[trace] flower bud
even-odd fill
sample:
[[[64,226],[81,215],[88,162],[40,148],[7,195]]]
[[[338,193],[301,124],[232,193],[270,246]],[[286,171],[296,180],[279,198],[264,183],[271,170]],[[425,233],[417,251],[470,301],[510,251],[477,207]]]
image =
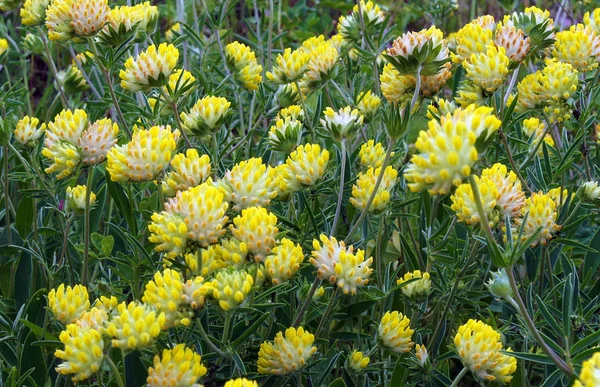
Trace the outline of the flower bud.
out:
[[[492,276],[486,285],[493,296],[497,298],[502,299],[508,298],[513,296],[513,294],[506,271],[505,269],[502,269],[497,272],[492,272]]]

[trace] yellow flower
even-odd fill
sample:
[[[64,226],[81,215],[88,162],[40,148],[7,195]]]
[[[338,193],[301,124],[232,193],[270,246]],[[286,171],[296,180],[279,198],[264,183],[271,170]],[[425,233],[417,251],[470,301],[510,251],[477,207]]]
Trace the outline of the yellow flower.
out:
[[[149,46],[145,51],[140,53],[136,59],[129,57],[125,63],[125,69],[120,71],[121,85],[124,89],[134,92],[142,90],[148,90],[154,87],[164,86],[168,81],[168,79],[177,64],[179,57],[179,51],[173,44],[161,43],[158,48],[154,45]]]
[[[44,24],[46,16],[46,10],[50,4],[50,0],[25,0],[22,7],[20,11],[20,15],[22,19],[22,24],[28,26],[34,26]]]
[[[545,81],[545,77],[540,71],[534,72],[536,73],[526,75],[517,85],[517,90],[518,100],[515,109],[516,111],[523,112],[527,110],[532,109],[543,102],[546,98],[543,83]]]
[[[349,202],[356,208],[361,210],[365,209],[372,194],[378,178],[381,173],[381,167],[375,169],[371,167],[364,173],[359,173],[356,183],[352,186],[352,196]],[[368,212],[380,212],[385,209],[391,198],[391,192],[394,188],[398,173],[392,166],[387,166],[383,174],[383,177],[376,194],[370,207]]]
[[[225,270],[217,272],[211,284],[213,289],[212,294],[213,298],[218,301],[219,306],[222,310],[227,311],[240,305],[245,299],[251,291],[254,283],[253,277],[245,271]]]
[[[590,28],[596,32],[596,34],[600,34],[600,8],[597,8],[591,12],[587,12],[584,14],[583,21],[585,26]]]
[[[457,351],[464,365],[470,369],[479,379],[490,381],[496,381],[502,383],[509,383],[512,378],[512,374],[517,370],[517,362],[514,357],[501,353],[503,346],[500,340],[500,334],[490,326],[478,320],[471,319],[459,328],[454,340]]]
[[[14,131],[14,135],[17,141],[22,145],[30,147],[34,147],[37,141],[44,133],[46,129],[46,124],[42,123],[39,127],[39,119],[34,117],[26,116],[19,120]]]
[[[104,118],[97,121],[90,125],[82,134],[78,140],[77,145],[82,149],[82,161],[84,165],[93,165],[103,162],[111,148],[117,143],[117,136],[120,128],[108,118]]]
[[[232,379],[226,382],[224,386],[225,387],[259,387],[258,383],[255,381],[251,381],[247,379],[243,378],[238,378],[236,379]]]
[[[116,347],[122,350],[132,350],[145,348],[151,346],[160,333],[165,326],[165,313],[159,312],[152,306],[133,301],[128,304],[124,302],[119,304],[114,316],[103,331],[107,335],[112,337],[112,347]]]
[[[260,347],[257,364],[258,366],[258,373],[263,374],[286,375],[299,370],[303,368],[310,357],[316,352],[317,348],[313,346],[315,336],[307,332],[301,327],[295,328],[292,327],[285,330],[285,338],[283,332],[278,332],[273,342],[263,342]]]
[[[427,65],[437,61],[441,61],[446,59],[448,55],[448,50],[442,31],[433,26],[426,30],[406,32],[394,40],[391,47],[387,49],[388,60],[392,62],[401,75],[414,75],[416,72],[415,64],[421,66]],[[431,75],[428,70],[425,75]]]
[[[397,280],[397,285],[400,285],[410,280],[421,278],[418,280],[410,283],[402,287],[401,290],[407,297],[415,297],[421,295],[428,295],[431,291],[431,284],[430,275],[427,271],[422,273],[420,270],[416,270],[412,272],[407,272],[403,277]]]
[[[189,304],[192,309],[198,309],[204,306],[207,296],[212,294],[213,287],[211,283],[205,283],[204,278],[200,276],[196,276],[194,279],[190,279],[185,283],[184,288],[183,302],[186,304]]]
[[[179,344],[171,349],[164,349],[161,356],[155,355],[153,367],[149,367],[147,381],[149,387],[155,387],[176,386],[187,387],[200,386],[195,382],[207,373],[207,369],[201,362],[201,356],[183,344]]]
[[[78,319],[89,309],[90,305],[89,299],[86,286],[81,285],[75,285],[73,288],[62,284],[56,289],[52,289],[48,294],[48,306],[52,312],[55,318],[64,324],[68,324]]]
[[[557,213],[556,208],[557,205],[550,195],[541,193],[534,193],[526,200],[525,205],[521,210],[522,218],[515,218],[516,229],[512,235],[518,235],[520,228],[523,227],[523,233],[521,239],[522,243],[526,240],[540,229],[540,233],[537,239],[531,243],[532,247],[536,246],[539,244],[546,245],[548,241],[552,238],[554,233],[560,230],[560,226],[556,224]],[[524,216],[528,214],[526,222],[523,224]]]
[[[371,117],[375,114],[377,110],[381,105],[381,99],[376,95],[375,95],[370,91],[360,93],[357,98],[357,108],[361,115],[365,117]]]
[[[452,204],[451,209],[455,211],[459,221],[472,225],[477,225],[481,221],[481,217],[477,207],[472,189],[469,183],[458,185],[454,195],[451,196]],[[497,215],[493,214],[499,197],[498,189],[493,181],[487,177],[480,177],[474,176],[478,188],[486,218],[491,227],[497,222]]]
[[[448,80],[452,75],[450,62],[446,62],[440,69],[438,73],[427,76],[421,76],[421,87],[420,94],[425,97],[431,97],[437,94],[444,86]]]
[[[46,11],[46,21],[45,23],[48,30],[48,35],[50,40],[61,42],[67,41],[73,37],[76,34],[71,25],[71,18],[69,14],[74,0],[53,0],[48,7]]]
[[[275,241],[278,231],[277,224],[278,220],[276,216],[265,209],[261,207],[250,207],[243,210],[233,221],[233,225],[230,225],[230,231],[232,235],[240,241],[246,244],[249,253],[253,254],[255,261],[263,261],[275,245]]]
[[[241,269],[245,261],[248,254],[248,248],[247,244],[238,240],[234,238],[229,238],[225,239],[220,239],[220,246],[215,246],[218,247],[223,260],[228,265],[233,267],[237,270]]]
[[[162,272],[156,272],[152,280],[146,284],[144,293],[142,298],[142,302],[153,306],[165,314],[165,327],[169,328],[180,324],[185,326],[189,325],[190,320],[179,312],[179,308],[183,302],[184,286],[180,273],[174,270],[166,269]]]
[[[179,215],[183,218],[187,229],[187,239],[196,243],[201,247],[205,247],[218,242],[219,238],[226,233],[224,227],[228,220],[226,213],[228,206],[223,189],[214,186],[211,180],[209,180],[197,186],[183,191],[178,191],[175,197],[168,200],[165,204],[165,208],[166,212]]]
[[[279,284],[284,282],[291,278],[298,270],[301,264],[304,260],[304,255],[301,246],[284,237],[272,250],[270,255],[264,261],[265,268],[273,284]]]
[[[224,174],[223,180],[226,184],[224,186],[228,194],[229,201],[233,203],[232,209],[237,212],[249,207],[256,206],[265,206],[269,205],[271,200],[276,197],[277,193],[271,168],[266,166],[260,158],[249,158],[251,159],[241,161]]]
[[[428,358],[428,352],[425,346],[423,345],[416,344],[415,349],[415,354],[419,363],[421,367],[424,367],[427,362]]]
[[[276,61],[277,65],[273,68],[272,72],[267,72],[266,75],[269,80],[278,84],[285,84],[294,82],[299,80],[307,69],[310,56],[308,52],[301,48],[293,51],[289,48],[286,48],[283,54],[278,54]]]
[[[370,359],[369,357],[364,355],[363,353],[359,351],[353,350],[351,354],[348,357],[348,365],[355,373],[359,373],[363,372],[365,368],[369,365]]]
[[[131,140],[129,143],[112,147],[107,155],[108,163],[106,168],[110,175],[112,181],[124,182],[133,181],[144,181],[156,179],[163,170],[167,167],[176,148],[179,135],[179,131],[172,132],[170,126],[162,127],[158,126],[154,126],[147,130],[142,129],[135,131]]]
[[[66,203],[65,205],[68,210],[77,213],[81,213],[85,210],[86,206],[86,189],[87,189],[85,185],[79,185],[75,187],[67,187],[66,192]],[[96,199],[96,194],[90,191],[90,208],[95,203]]]
[[[429,120],[429,130],[421,131],[415,145],[420,153],[413,156],[404,174],[409,184],[409,188],[414,192],[427,188],[431,194],[446,194],[453,185],[459,186],[463,179],[471,174],[471,167],[478,157],[476,142],[481,140],[485,141],[499,129],[501,121],[492,114],[493,109],[489,107],[478,107],[471,105],[464,109],[458,108],[451,114],[441,117],[439,122],[435,120]]]
[[[163,189],[167,196],[174,196],[179,191],[183,191],[192,187],[199,185],[203,182],[210,176],[211,168],[210,159],[208,155],[199,156],[197,149],[187,149],[185,153],[180,153],[174,156],[170,163],[172,170],[167,173],[162,183]]]
[[[287,117],[283,119],[277,119],[274,125],[271,126],[268,133],[270,145],[273,149],[287,153],[293,151],[301,140],[303,124],[298,120]]]
[[[80,36],[90,36],[95,34],[103,28],[108,19],[109,8],[106,0],[73,0],[69,14],[71,20],[70,24],[76,34]]]
[[[307,187],[313,187],[325,174],[330,155],[328,150],[323,149],[317,144],[301,145],[294,151],[290,154],[285,163],[289,168],[288,173],[293,180],[292,185],[295,183]]]
[[[504,25],[499,23],[495,38],[495,42],[499,47],[503,47],[506,51],[505,52],[509,59],[515,62],[522,62],[529,51],[530,47],[530,38],[525,35],[524,31],[511,25]]]
[[[562,31],[556,33],[556,40],[553,46],[552,54],[554,58],[561,62],[569,63],[575,69],[580,72],[584,72],[591,71],[598,67],[598,60],[600,60],[600,37],[591,28],[587,28],[581,24],[573,26],[568,30]]]
[[[397,353],[402,353],[409,352],[415,343],[410,340],[414,332],[410,327],[410,319],[398,311],[386,312],[381,321],[378,328],[378,336],[384,346]]]
[[[485,51],[477,54],[473,54],[462,63],[466,71],[466,75],[473,83],[489,92],[493,92],[499,88],[506,81],[509,70],[509,59],[506,55],[503,47],[496,48],[495,44],[491,44],[486,47]]]
[[[482,171],[482,179],[487,178],[491,180],[497,188],[498,194],[496,205],[502,215],[509,215],[511,218],[519,216],[521,212],[521,208],[525,205],[525,195],[522,189],[521,183],[513,171],[508,171],[506,166],[497,162],[491,168],[487,168]]]
[[[173,258],[183,253],[185,250],[187,242],[187,234],[188,230],[184,219],[179,215],[164,211],[160,213],[154,213],[151,218],[152,222],[149,224],[148,229],[151,234],[147,239],[152,243],[158,244],[154,247],[157,252],[165,252],[167,258]]]
[[[189,114],[185,113],[180,114],[182,122],[183,128],[187,133],[191,133],[202,136],[218,131],[223,124],[229,112],[231,103],[224,98],[213,96],[206,96],[195,103]]]
[[[180,36],[182,31],[182,27],[180,23],[176,22],[169,27],[165,33],[165,38],[167,42],[171,43]]]
[[[308,82],[312,84],[323,82],[327,80],[333,75],[333,71],[339,57],[339,52],[331,43],[325,42],[317,45],[314,49],[309,51],[310,55],[310,59],[308,63],[308,69],[305,74],[305,77]]]
[[[569,64],[553,60],[546,60],[546,66],[542,70],[541,84],[545,93],[545,99],[550,99],[557,100],[570,98],[577,90],[578,86],[578,79],[579,75],[578,71]]]
[[[104,358],[104,342],[101,334],[98,330],[87,327],[82,327],[77,324],[69,324],[59,337],[60,341],[64,344],[64,350],[57,349],[54,354],[58,358],[64,361],[55,368],[56,372],[63,375],[74,374],[72,378],[73,382],[81,381],[90,377],[99,371]]]
[[[192,274],[199,275],[207,277],[218,270],[226,267],[229,265],[223,259],[221,249],[219,245],[211,245],[207,248],[198,249],[193,253],[186,254],[184,258],[185,263]]]
[[[193,90],[193,83],[197,80],[189,71],[182,69],[178,69],[173,71],[169,77],[168,83],[161,89],[166,93],[175,97],[175,98],[184,96],[190,94]]]
[[[329,107],[323,112],[324,118],[320,120],[321,124],[331,135],[334,140],[339,141],[343,139],[352,138],[354,134],[358,131],[364,120],[364,118],[357,109],[352,109],[349,105],[336,111]]]
[[[437,119],[448,114],[452,114],[456,110],[457,106],[455,101],[450,101],[446,99],[440,98],[435,98],[429,106],[427,106],[428,111],[427,114],[427,118],[432,119]]]
[[[462,83],[457,92],[457,96],[455,98],[455,102],[463,108],[470,106],[468,105],[482,106],[487,103],[487,98],[483,89],[471,82],[467,80]],[[510,102],[506,105],[510,107]]]
[[[386,151],[381,143],[375,143],[374,140],[369,140],[361,146],[359,152],[359,161],[361,165],[364,169],[375,168],[379,168],[382,166],[385,156]],[[394,152],[390,155],[393,156]]]
[[[64,178],[72,174],[80,163],[81,161],[81,154],[79,148],[66,141],[61,141],[56,143],[52,143],[50,147],[46,146],[41,153],[53,163],[49,167],[45,169],[45,173],[58,173],[56,177],[58,179]]]
[[[277,119],[286,119],[297,120],[302,121],[304,118],[304,113],[301,106],[297,105],[292,105],[281,109],[278,114]]]
[[[487,46],[493,44],[493,30],[485,27],[475,22],[472,22],[467,24],[456,33],[456,53],[451,55],[454,63],[461,63],[472,56],[474,54],[484,53]]]
[[[391,63],[387,63],[384,67],[381,75],[380,76],[380,86],[383,96],[390,102],[404,102],[411,98],[413,89],[415,88],[416,80],[414,76],[406,75],[401,75],[395,67]]]
[[[242,83],[242,86],[250,90],[257,90],[259,85],[262,81],[262,66],[258,62],[255,54],[249,47],[242,43],[234,42],[227,45],[225,49],[226,58],[229,66],[234,69],[236,78]]]
[[[116,6],[109,11],[108,20],[100,35],[100,39],[103,43],[115,46],[119,45],[135,34],[135,41],[139,42],[144,40],[147,33],[151,33],[154,29],[157,23],[159,12],[156,6],[151,5],[149,1],[137,4],[133,6]]]
[[[578,381],[577,379],[572,387],[595,387],[600,385],[600,352],[595,352],[592,357],[587,360],[583,362],[580,374],[579,373]]]

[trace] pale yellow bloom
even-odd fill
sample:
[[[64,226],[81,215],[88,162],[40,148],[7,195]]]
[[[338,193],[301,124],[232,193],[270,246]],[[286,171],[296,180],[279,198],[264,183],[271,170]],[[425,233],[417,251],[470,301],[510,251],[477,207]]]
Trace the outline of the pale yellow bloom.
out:
[[[278,332],[273,342],[263,342],[260,347],[257,364],[259,373],[264,374],[285,375],[302,369],[310,357],[316,352],[317,348],[313,346],[315,336],[307,332],[301,327],[297,328],[287,328],[284,337],[284,332]]]
[[[153,366],[149,367],[147,381],[149,387],[167,387],[165,386],[195,387],[200,385],[196,383],[200,377],[204,376],[207,372],[206,368],[201,362],[201,356],[191,349],[182,344],[178,344],[173,349],[164,349],[161,356],[157,355],[154,357]]]

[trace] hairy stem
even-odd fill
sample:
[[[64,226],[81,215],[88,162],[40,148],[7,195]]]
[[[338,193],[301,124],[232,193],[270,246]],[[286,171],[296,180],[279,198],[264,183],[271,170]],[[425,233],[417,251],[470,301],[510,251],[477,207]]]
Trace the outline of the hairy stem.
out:
[[[318,277],[316,277],[311,287],[301,308],[296,317],[292,326],[296,329],[300,324],[305,313],[317,289],[321,282],[321,279]]]
[[[338,223],[340,216],[342,205],[344,189],[345,180],[346,158],[346,140],[342,138],[341,143],[341,162],[340,183],[338,197],[334,219],[331,227],[330,236],[334,236],[336,232]]]

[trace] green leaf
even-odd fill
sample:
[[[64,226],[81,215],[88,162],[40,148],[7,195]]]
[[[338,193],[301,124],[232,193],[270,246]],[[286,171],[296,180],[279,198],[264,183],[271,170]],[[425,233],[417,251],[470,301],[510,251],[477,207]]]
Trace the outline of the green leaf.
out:
[[[391,379],[390,386],[405,386],[408,377],[409,369],[407,366],[402,363],[403,357],[402,355],[397,362],[394,368]]]
[[[38,386],[44,386],[46,383],[46,363],[42,347],[32,345],[33,342],[38,340],[34,332],[29,332],[24,342],[21,353],[19,370],[22,372],[32,369],[31,378]]]
[[[254,321],[251,326],[246,328],[242,334],[238,336],[232,344],[231,343],[232,348],[235,348],[242,343],[252,334],[257,330],[261,323],[271,316],[269,313],[264,313]]]
[[[563,296],[562,300],[563,304],[563,308],[562,312],[563,316],[563,332],[565,337],[569,337],[571,329],[571,319],[573,299],[573,283],[572,276],[570,273],[564,283]]]
[[[26,239],[28,235],[31,231],[33,227],[33,223],[35,219],[35,210],[34,203],[33,199],[27,196],[24,196],[19,203],[17,210],[16,217],[16,228],[20,235],[22,239]]]
[[[536,363],[545,364],[550,364],[554,365],[554,362],[548,356],[540,354],[527,353],[523,352],[508,352],[504,351],[502,352],[506,354],[517,358],[529,361]]]
[[[329,387],[346,387],[346,384],[342,378],[337,378],[339,379],[336,379],[327,386]]]
[[[571,353],[575,354],[582,350],[588,346],[593,345],[597,345],[600,341],[600,330],[598,330],[575,343],[571,348]]]
[[[107,170],[106,175],[106,183],[110,196],[114,201],[121,215],[124,216],[132,234],[137,235],[137,225],[134,217],[133,210],[130,200],[119,183],[115,183],[110,180],[110,176]]]

